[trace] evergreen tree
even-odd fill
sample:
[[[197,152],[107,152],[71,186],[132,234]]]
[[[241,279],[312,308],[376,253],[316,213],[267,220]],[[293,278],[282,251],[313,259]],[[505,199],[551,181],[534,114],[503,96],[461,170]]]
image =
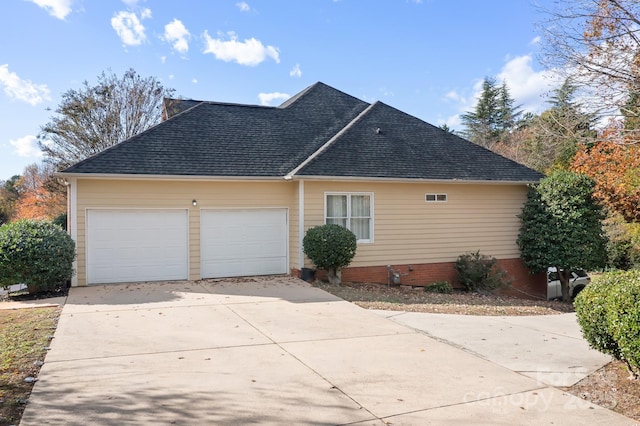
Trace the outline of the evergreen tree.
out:
[[[521,256],[528,268],[535,272],[546,271],[547,267],[554,266],[559,273],[564,301],[570,301],[569,286],[570,270],[579,268],[591,270],[606,266],[606,240],[602,228],[603,213],[602,208],[593,197],[594,182],[588,176],[565,171],[555,171],[536,186],[530,188],[527,199],[520,217],[522,222],[517,242],[521,252]]]
[[[506,81],[502,85],[499,89],[499,97],[498,112],[497,116],[498,120],[498,125],[501,135],[502,142],[504,141],[506,136],[519,125],[520,120],[522,113],[519,106],[514,105],[515,101],[511,96]]]
[[[474,110],[462,115],[462,123],[465,127],[463,134],[466,138],[475,143],[488,148],[492,148],[496,143],[506,141],[511,131],[517,127],[521,113],[516,105],[514,106],[515,101],[510,95],[506,82],[499,87],[494,78],[487,78],[483,82],[483,89]]]
[[[624,118],[623,125],[623,136],[625,140],[632,143],[640,140],[640,87],[633,87],[630,91],[625,104],[619,109]]]
[[[584,112],[581,104],[575,100],[578,87],[570,79],[566,79],[560,87],[554,90],[548,102],[550,108],[531,121],[527,131],[527,137],[524,143],[527,154],[526,165],[542,172],[546,172],[553,168],[562,169],[567,169],[580,144],[590,145],[594,142],[597,135],[594,126],[597,118],[595,114]]]

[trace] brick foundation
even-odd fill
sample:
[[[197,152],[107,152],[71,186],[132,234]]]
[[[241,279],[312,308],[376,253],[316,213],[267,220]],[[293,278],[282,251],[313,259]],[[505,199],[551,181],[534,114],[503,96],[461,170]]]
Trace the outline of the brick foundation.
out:
[[[498,259],[498,264],[507,271],[508,275],[512,278],[512,285],[500,291],[504,294],[526,298],[546,298],[547,290],[546,274],[531,274],[520,259]],[[447,281],[457,288],[461,287],[457,279],[457,273],[454,267],[454,262],[447,262],[443,263],[416,264],[406,265],[390,265],[393,272],[400,273],[401,285],[425,286],[437,281]],[[381,266],[357,267],[349,267],[342,270],[342,280],[346,282],[364,282],[385,284],[391,282],[387,265]],[[316,273],[316,279],[326,280],[326,272],[319,269]],[[292,275],[301,277],[301,270],[291,269]]]

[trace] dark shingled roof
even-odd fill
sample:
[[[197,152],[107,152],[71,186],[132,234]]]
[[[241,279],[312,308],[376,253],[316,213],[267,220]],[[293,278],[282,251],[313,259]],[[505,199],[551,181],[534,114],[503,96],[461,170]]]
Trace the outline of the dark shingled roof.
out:
[[[166,120],[195,106],[202,102],[197,100],[174,99],[170,98],[164,98],[163,101],[163,120]]]
[[[270,107],[183,100],[171,103],[172,110],[165,122],[66,169],[65,173],[244,177],[283,177],[289,174],[305,176],[472,180],[529,182],[539,180],[543,175],[380,102],[372,105],[323,84],[316,83],[288,100],[279,107]]]
[[[516,181],[537,181],[543,176],[539,173],[493,152],[380,102],[376,102],[327,148],[300,170],[298,174],[304,176],[337,176],[447,180]]]

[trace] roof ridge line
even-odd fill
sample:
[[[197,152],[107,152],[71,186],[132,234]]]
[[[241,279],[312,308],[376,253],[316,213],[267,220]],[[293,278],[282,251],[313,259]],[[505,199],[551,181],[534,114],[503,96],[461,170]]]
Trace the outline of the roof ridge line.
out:
[[[326,142],[319,148],[292,170],[284,176],[284,180],[289,180],[293,178],[293,176],[310,162],[317,157],[324,151],[328,148],[343,134],[372,109],[378,102],[374,102],[367,107],[352,120],[348,123]]]

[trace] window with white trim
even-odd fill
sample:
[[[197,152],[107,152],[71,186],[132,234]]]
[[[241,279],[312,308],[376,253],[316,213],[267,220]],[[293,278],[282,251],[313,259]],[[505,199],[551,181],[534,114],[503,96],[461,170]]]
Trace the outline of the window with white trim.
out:
[[[373,242],[373,197],[371,193],[325,193],[325,224],[337,224],[351,230],[356,236],[358,242]]]
[[[446,202],[447,200],[447,194],[445,193],[429,193],[425,194],[425,201],[428,202]]]

